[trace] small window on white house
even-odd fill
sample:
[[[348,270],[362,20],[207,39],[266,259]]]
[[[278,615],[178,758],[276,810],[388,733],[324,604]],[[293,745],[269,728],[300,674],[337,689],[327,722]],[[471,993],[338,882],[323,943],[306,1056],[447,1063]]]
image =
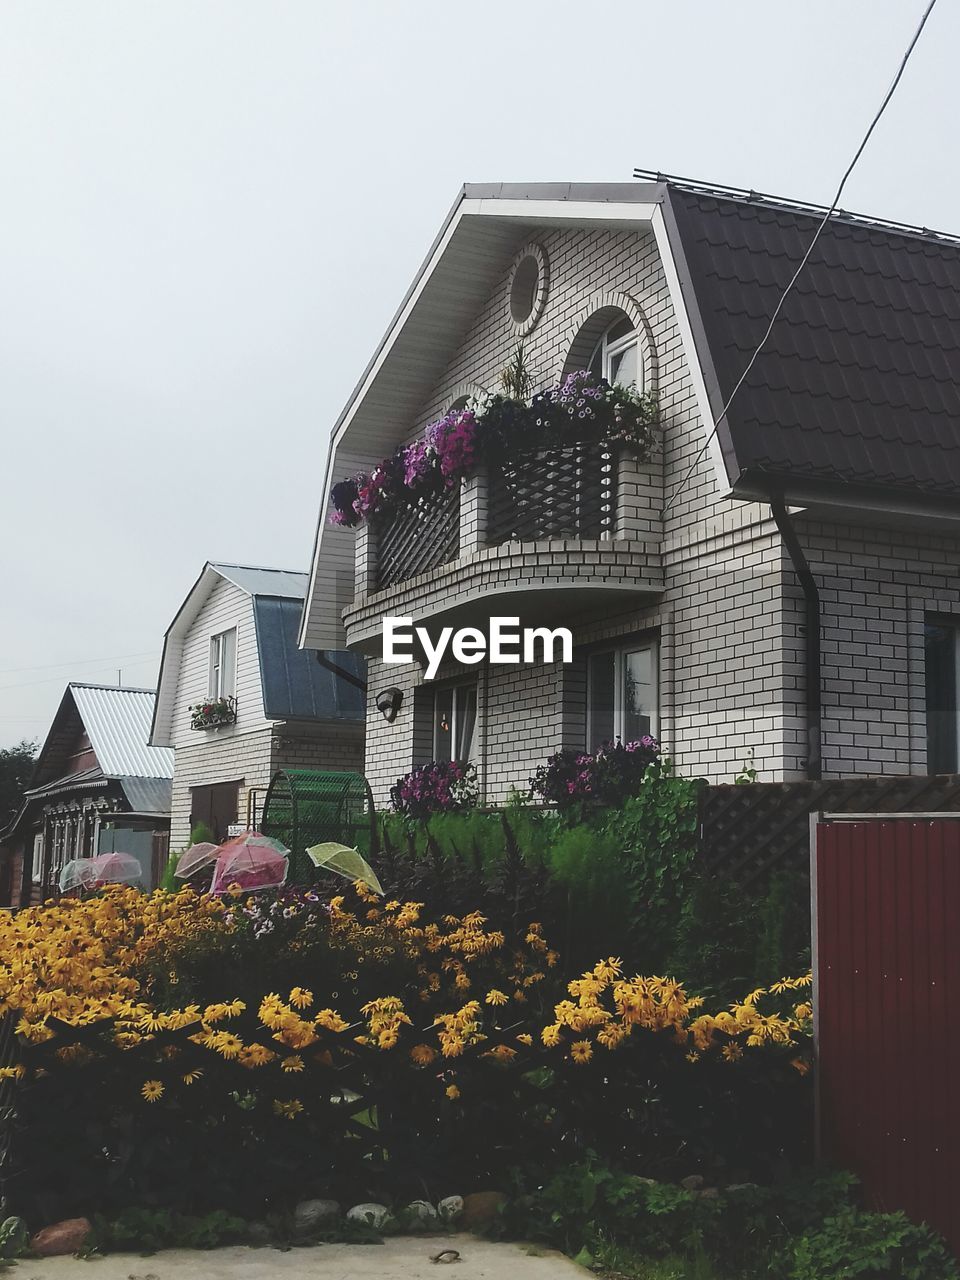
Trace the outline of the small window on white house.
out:
[[[208,694],[211,699],[235,697],[236,689],[237,630],[234,628],[211,637]]]
[[[960,680],[960,624],[949,620],[928,619],[925,628],[925,678],[928,774],[956,773],[960,764],[960,716],[958,712],[958,690]]]
[[[467,764],[471,759],[473,750],[477,712],[477,684],[473,683],[455,686],[439,687],[434,692],[433,719],[433,759],[439,761],[456,761]]]
[[[632,742],[647,736],[657,737],[658,729],[658,658],[656,642],[646,642],[589,655],[588,663],[587,714],[587,749],[592,752],[605,742]]]
[[[631,320],[623,315],[605,330],[594,350],[589,366],[591,372],[598,378],[604,378],[610,384],[642,390],[642,370],[640,356],[638,333]]]

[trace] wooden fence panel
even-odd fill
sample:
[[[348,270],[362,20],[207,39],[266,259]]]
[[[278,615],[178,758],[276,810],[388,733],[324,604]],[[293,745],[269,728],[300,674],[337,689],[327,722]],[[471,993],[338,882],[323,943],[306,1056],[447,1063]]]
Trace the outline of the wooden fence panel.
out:
[[[960,1252],[960,1032],[951,1014],[960,999],[960,818],[825,821],[817,824],[813,865],[815,935],[814,996],[818,1074],[818,1125],[821,1153],[830,1163],[857,1172],[872,1208],[905,1211],[915,1220],[928,1222]]]

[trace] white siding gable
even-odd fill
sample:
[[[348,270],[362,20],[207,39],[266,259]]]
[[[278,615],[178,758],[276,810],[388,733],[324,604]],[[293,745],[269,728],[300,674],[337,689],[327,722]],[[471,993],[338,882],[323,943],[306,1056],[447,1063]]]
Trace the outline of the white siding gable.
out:
[[[196,744],[205,737],[217,741],[262,730],[269,724],[264,715],[259,661],[252,598],[232,583],[221,578],[213,588],[183,640],[173,711],[172,742],[178,748]],[[190,728],[190,706],[202,701],[208,696],[210,637],[233,628],[237,629],[236,680],[237,720],[235,725],[200,731]]]

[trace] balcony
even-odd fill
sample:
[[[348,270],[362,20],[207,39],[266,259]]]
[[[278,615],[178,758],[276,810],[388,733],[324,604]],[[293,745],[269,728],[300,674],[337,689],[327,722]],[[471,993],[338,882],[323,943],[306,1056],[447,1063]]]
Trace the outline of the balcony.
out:
[[[659,549],[662,494],[658,464],[640,464],[629,450],[592,442],[514,454],[440,495],[417,499],[387,523],[360,528],[357,535],[355,600],[344,616],[348,645],[374,655],[380,648],[383,615],[411,615],[418,625],[478,625],[494,614],[520,617],[522,622],[571,622],[619,602],[642,604],[662,593]]]

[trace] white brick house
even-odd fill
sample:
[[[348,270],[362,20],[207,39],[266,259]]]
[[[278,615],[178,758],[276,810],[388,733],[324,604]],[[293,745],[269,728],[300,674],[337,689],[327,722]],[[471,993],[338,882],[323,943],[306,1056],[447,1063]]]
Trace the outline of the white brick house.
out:
[[[306,577],[303,573],[207,562],[166,634],[150,744],[175,748],[170,846],[174,851],[186,847],[192,825],[203,820],[223,839],[229,824],[256,825],[271,776],[283,767],[362,771],[363,759],[363,662],[352,654],[330,655],[335,671],[296,647],[296,631],[303,605]],[[191,707],[221,698],[231,705],[230,723],[195,728]]]
[[[830,224],[728,417],[712,429],[820,219],[816,211],[776,200],[662,180],[615,185],[465,186],[393,322],[334,429],[300,641],[308,650],[347,646],[369,658],[365,770],[380,804],[400,773],[439,754],[468,755],[478,767],[486,801],[499,802],[557,747],[593,748],[598,738],[650,726],[683,772],[729,782],[749,752],[763,780],[957,770],[960,597],[960,247],[948,237],[842,215]],[[614,518],[596,537],[556,537],[544,505],[540,530],[521,540],[499,540],[483,474],[462,482],[458,535],[444,556],[378,577],[377,533],[330,526],[327,500],[332,483],[375,464],[468,394],[494,389],[521,336],[539,390],[590,364],[657,395],[663,446],[651,464],[619,457]],[[491,613],[573,628],[576,648],[572,664],[448,666],[430,683],[419,666],[387,666],[380,660],[382,617],[407,614],[419,625],[475,625]],[[391,723],[376,707],[386,687],[399,687],[404,700]]]

